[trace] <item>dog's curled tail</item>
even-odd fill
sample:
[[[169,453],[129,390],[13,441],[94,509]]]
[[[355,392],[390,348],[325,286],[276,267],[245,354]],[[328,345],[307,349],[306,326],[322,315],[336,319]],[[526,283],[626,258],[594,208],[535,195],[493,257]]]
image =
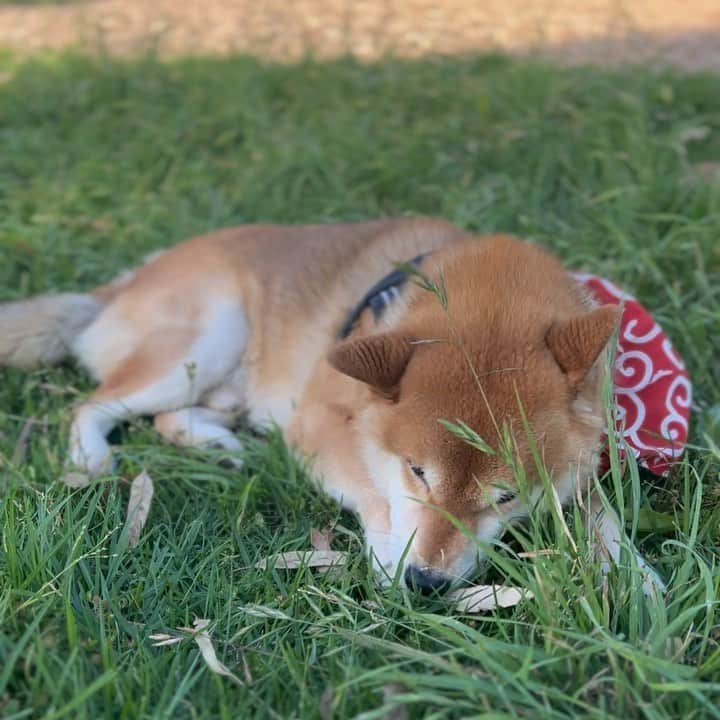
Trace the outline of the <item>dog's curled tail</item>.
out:
[[[109,284],[99,287],[87,294],[69,293],[38,296],[22,300],[0,303],[0,365],[28,369],[58,363],[72,352],[74,342],[78,335],[92,323],[102,310],[127,284],[129,276],[122,276]]]
[[[103,307],[101,300],[90,294],[65,293],[54,295],[45,295],[23,300],[0,303],[0,365],[29,369],[44,365],[50,365],[61,361],[70,351],[74,340],[95,318]]]

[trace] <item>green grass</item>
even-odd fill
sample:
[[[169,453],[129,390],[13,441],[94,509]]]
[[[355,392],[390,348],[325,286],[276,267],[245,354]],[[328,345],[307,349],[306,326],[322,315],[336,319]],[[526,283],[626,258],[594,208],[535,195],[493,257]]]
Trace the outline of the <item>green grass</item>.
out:
[[[438,603],[375,590],[362,554],[357,522],[320,495],[287,454],[278,438],[250,439],[246,467],[239,473],[218,468],[203,455],[162,447],[143,421],[120,432],[120,474],[74,493],[57,483],[65,451],[69,407],[91,384],[72,366],[30,373],[0,369],[0,716],[4,718],[156,718],[315,717],[331,708],[334,717],[388,717],[381,688],[393,681],[406,689],[387,702],[406,704],[411,717],[694,719],[720,717],[720,628],[718,621],[720,522],[720,186],[691,179],[693,161],[720,161],[720,77],[553,68],[492,58],[361,66],[350,61],[282,67],[241,59],[178,62],[89,60],[65,55],[20,63],[6,56],[0,67],[13,75],[0,88],[0,294],[5,300],[43,291],[92,287],[156,248],[210,228],[249,221],[305,222],[411,213],[438,214],[477,231],[508,230],[545,243],[574,266],[605,274],[638,295],[656,314],[689,364],[696,387],[691,451],[670,480],[645,482],[628,472],[621,502],[661,513],[664,532],[639,532],[637,541],[670,585],[660,604],[645,599],[630,568],[619,568],[601,585],[578,517],[568,514],[575,550],[558,517],[536,518],[493,551],[487,573],[530,587],[537,597],[513,609],[468,618]],[[338,547],[350,550],[352,562],[339,577],[253,569],[253,563],[273,552],[308,547],[310,528],[339,522]],[[253,678],[241,688],[207,670],[193,641],[155,649],[147,636],[192,624],[194,617],[210,618],[218,655],[234,673]],[[140,545],[129,550],[123,526],[129,479],[145,466],[154,478],[157,493]],[[558,555],[520,559],[517,551],[555,547]],[[20,437],[27,417],[36,420],[25,446]],[[705,138],[689,142],[692,128],[708,128]]]

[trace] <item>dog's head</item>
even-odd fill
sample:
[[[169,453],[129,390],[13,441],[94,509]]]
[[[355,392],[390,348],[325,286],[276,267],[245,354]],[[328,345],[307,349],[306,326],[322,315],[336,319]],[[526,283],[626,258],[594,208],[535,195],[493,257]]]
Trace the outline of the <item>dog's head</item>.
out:
[[[522,498],[517,487],[517,467],[521,467],[533,493],[536,465],[531,449],[534,443],[560,497],[567,497],[578,473],[587,473],[601,435],[603,412],[601,397],[603,352],[620,316],[615,306],[589,309],[563,270],[559,275],[564,285],[549,291],[543,284],[559,280],[557,262],[533,247],[512,240],[510,247],[520,259],[540,264],[534,268],[521,262],[525,283],[515,278],[503,289],[503,277],[518,264],[498,268],[502,275],[490,276],[493,293],[478,292],[477,277],[486,275],[479,265],[489,260],[474,248],[442,267],[449,300],[446,312],[434,299],[415,294],[397,328],[349,340],[333,349],[329,359],[337,370],[368,385],[373,393],[356,420],[362,451],[372,482],[388,500],[392,532],[385,560],[393,571],[407,548],[405,580],[427,591],[466,575],[476,565],[478,544],[473,537],[489,540],[497,536],[504,523],[526,513],[527,494]],[[466,272],[474,265],[478,273],[469,284]],[[537,306],[546,298],[550,307]],[[533,291],[539,283],[544,292]]]

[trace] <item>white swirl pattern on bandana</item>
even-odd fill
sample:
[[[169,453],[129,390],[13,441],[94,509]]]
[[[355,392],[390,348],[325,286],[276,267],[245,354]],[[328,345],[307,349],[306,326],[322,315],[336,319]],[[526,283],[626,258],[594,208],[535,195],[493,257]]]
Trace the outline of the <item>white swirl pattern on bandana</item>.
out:
[[[639,465],[658,475],[665,475],[683,453],[688,434],[689,416],[692,398],[692,386],[683,362],[660,326],[634,297],[622,291],[608,280],[583,273],[574,273],[573,277],[580,282],[599,304],[624,304],[616,354],[613,379],[616,410],[614,414],[616,435],[632,453]],[[600,469],[607,469],[609,463],[605,455]]]

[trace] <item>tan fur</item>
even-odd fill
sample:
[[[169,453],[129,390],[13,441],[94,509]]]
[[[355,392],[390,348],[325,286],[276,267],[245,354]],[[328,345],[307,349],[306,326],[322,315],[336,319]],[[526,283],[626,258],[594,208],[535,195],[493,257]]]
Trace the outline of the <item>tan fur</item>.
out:
[[[373,415],[363,428],[386,453],[432,469],[437,479],[429,492],[406,467],[404,475],[405,492],[445,511],[472,529],[495,511],[488,489],[507,473],[498,455],[482,454],[448,432],[437,420],[465,421],[493,447],[499,446],[503,424],[509,424],[517,440],[518,460],[532,476],[534,469],[523,430],[521,406],[543,449],[545,462],[558,481],[567,473],[589,474],[601,431],[600,375],[596,373],[588,386],[582,386],[559,365],[552,347],[574,348],[572,371],[586,375],[609,338],[608,322],[597,322],[597,311],[588,313],[585,298],[558,262],[540,249],[504,236],[470,240],[431,258],[423,268],[437,284],[444,281],[449,302],[446,312],[434,294],[416,287],[410,290],[406,315],[388,332],[351,340],[333,351],[330,357],[336,368],[379,389],[363,401]],[[452,575],[462,574],[462,549],[468,544],[446,516],[419,505],[415,522],[416,542],[409,558]],[[573,409],[580,395],[592,412],[577,413]],[[388,399],[389,385],[397,388]],[[551,346],[546,338],[551,327]]]
[[[498,455],[479,452],[450,433],[438,420],[464,421],[493,447],[499,447],[506,426],[516,438],[515,461],[535,478],[522,412],[530,423],[559,494],[567,498],[577,478],[589,478],[603,423],[600,396],[602,353],[618,318],[615,310],[589,308],[587,298],[557,260],[539,248],[505,236],[475,238],[441,220],[411,219],[334,225],[290,227],[262,225],[231,228],[193,239],[151,258],[139,269],[94,292],[87,304],[102,309],[89,325],[66,304],[68,318],[59,324],[73,329],[72,348],[100,382],[95,395],[77,410],[71,438],[71,460],[91,474],[107,471],[110,458],[105,436],[113,424],[135,414],[151,414],[166,440],[188,444],[213,444],[237,451],[240,443],[227,431],[233,416],[245,413],[257,429],[277,421],[290,445],[309,458],[329,493],[360,514],[378,564],[393,572],[404,546],[414,537],[406,558],[411,565],[450,577],[466,574],[474,562],[475,546],[448,518],[448,513],[486,540],[498,533],[502,522],[523,513],[518,500],[497,507],[498,483],[513,484],[513,474]],[[446,310],[433,293],[409,282],[403,296],[377,325],[366,311],[348,341],[337,344],[337,334],[351,309],[371,286],[398,263],[432,251],[421,270],[448,293]],[[13,329],[34,320],[0,305],[0,333],[7,335],[3,318],[12,315]],[[37,352],[37,360],[57,360],[57,353]],[[5,341],[7,358],[19,356]],[[425,484],[415,472],[426,471]]]

